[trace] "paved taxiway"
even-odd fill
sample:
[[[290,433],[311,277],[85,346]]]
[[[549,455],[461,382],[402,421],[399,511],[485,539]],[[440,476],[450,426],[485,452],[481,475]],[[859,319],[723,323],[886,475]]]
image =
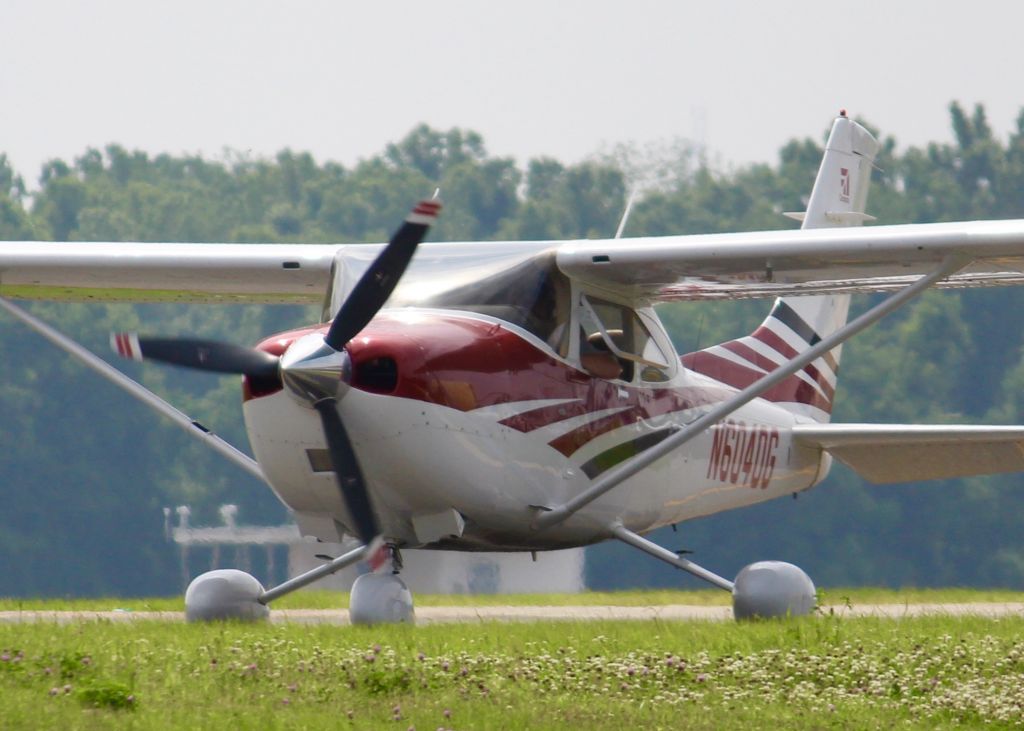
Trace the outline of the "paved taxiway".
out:
[[[732,607],[676,605],[650,606],[498,606],[476,607],[421,607],[416,609],[417,624],[497,622],[628,620],[701,621],[723,621],[732,619]],[[823,612],[845,617],[879,617],[897,618],[926,616],[975,616],[992,618],[1024,615],[1024,603],[933,603],[929,604],[880,604],[824,607]],[[136,621],[184,621],[183,612],[136,612],[135,611],[0,611],[0,623],[54,622],[62,624],[87,621],[131,622]],[[349,623],[348,612],[344,610],[284,610],[271,611],[271,621],[281,623],[327,624],[342,625]]]

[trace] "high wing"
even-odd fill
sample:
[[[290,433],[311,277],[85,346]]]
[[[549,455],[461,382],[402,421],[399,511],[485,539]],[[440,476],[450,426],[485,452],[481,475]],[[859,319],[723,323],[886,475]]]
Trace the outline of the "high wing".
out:
[[[0,242],[0,297],[59,300],[191,301],[196,302],[320,302],[328,286],[330,270],[338,246],[263,244],[104,243]]]
[[[344,288],[353,284],[382,250],[384,244],[343,244],[339,245],[99,242],[0,242],[0,298],[84,301],[158,301],[268,303],[321,303],[331,286]],[[447,287],[460,278],[471,280],[517,264],[557,245],[552,242],[422,243],[395,299],[406,305],[429,296],[439,285],[439,274]],[[347,292],[334,292],[335,299],[342,300]]]
[[[558,267],[570,276],[632,299],[663,300],[728,299],[809,294],[885,291],[901,288],[922,275],[933,270],[950,255],[963,257],[964,267],[937,287],[969,287],[1024,283],[1024,220],[1007,220],[883,226],[806,229],[801,230],[570,242],[559,247],[557,254]]]
[[[409,271],[411,283],[457,268],[468,272],[485,263],[492,267],[555,249],[559,268],[573,278],[632,300],[704,300],[847,292],[887,291],[901,288],[952,255],[963,257],[964,267],[937,287],[970,287],[1024,283],[1024,220],[1007,220],[761,232],[582,241],[423,243]],[[334,261],[344,262],[356,276],[380,250],[380,245],[202,244],[7,242],[0,244],[0,296],[45,299],[95,299],[278,302],[319,302],[328,286]]]
[[[873,483],[890,483],[953,478],[975,475],[1024,471],[1024,426],[892,425],[864,424],[815,424],[794,426],[793,431],[795,442],[806,447],[824,450]]]

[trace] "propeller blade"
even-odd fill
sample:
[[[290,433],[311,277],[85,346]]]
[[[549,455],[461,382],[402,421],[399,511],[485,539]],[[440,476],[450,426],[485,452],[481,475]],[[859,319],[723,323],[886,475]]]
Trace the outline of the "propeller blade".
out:
[[[153,360],[211,372],[243,374],[258,380],[278,380],[278,357],[266,352],[242,346],[226,343],[185,338],[163,338],[140,336],[134,333],[119,333],[111,335],[111,345],[120,356],[138,361]]]
[[[416,205],[387,245],[362,276],[336,315],[324,340],[332,349],[339,350],[365,327],[389,298],[420,243],[435,220],[443,205],[438,199],[422,200]]]
[[[367,545],[379,534],[379,526],[371,505],[369,493],[350,440],[337,411],[337,402],[331,398],[315,402],[314,407],[320,415],[332,464],[340,491],[354,523],[353,528],[362,542]]]

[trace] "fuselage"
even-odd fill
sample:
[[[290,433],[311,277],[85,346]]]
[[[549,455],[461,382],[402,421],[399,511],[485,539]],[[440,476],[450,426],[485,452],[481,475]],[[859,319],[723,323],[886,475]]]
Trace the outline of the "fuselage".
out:
[[[538,511],[560,505],[610,469],[657,443],[734,393],[735,389],[682,367],[676,355],[664,381],[652,384],[597,377],[526,330],[490,316],[451,310],[408,308],[382,311],[347,347],[352,363],[351,384],[337,406],[356,449],[385,537],[401,546],[477,550],[542,550],[589,544],[609,537],[608,526],[616,520],[640,534],[664,525],[743,506],[806,489],[822,479],[827,468],[819,452],[794,446],[790,429],[801,417],[774,403],[758,399],[734,413],[732,417],[637,474],[561,524],[538,531],[533,523]],[[351,523],[333,475],[317,413],[284,390],[261,394],[246,386],[244,416],[252,447],[274,490],[295,515],[304,533],[337,542]],[[321,325],[268,338],[259,347],[277,354]],[[459,524],[443,536],[428,526]]]

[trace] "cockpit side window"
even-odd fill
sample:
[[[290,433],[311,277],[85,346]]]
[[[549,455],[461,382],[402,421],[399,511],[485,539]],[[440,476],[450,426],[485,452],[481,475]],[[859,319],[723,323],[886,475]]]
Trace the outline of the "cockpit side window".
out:
[[[633,381],[638,374],[641,381],[656,382],[669,380],[669,362],[663,351],[646,326],[634,310],[627,306],[581,294],[579,302],[580,324],[580,349],[581,365],[599,377]],[[598,357],[599,353],[611,354],[617,364],[619,375],[609,375],[614,369],[608,356]]]

